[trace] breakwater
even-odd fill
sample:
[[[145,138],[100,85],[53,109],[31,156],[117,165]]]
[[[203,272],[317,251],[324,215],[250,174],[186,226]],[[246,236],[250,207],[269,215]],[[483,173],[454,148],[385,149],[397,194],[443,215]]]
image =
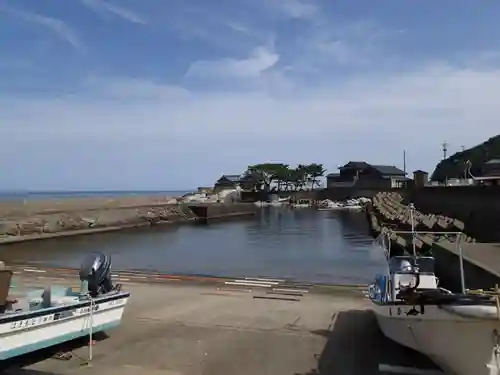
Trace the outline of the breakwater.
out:
[[[248,204],[230,204],[214,203],[186,204],[169,197],[156,196],[146,197],[122,197],[66,199],[61,199],[0,202],[0,244],[41,239],[118,230],[149,225],[189,223],[213,217],[222,218],[239,216],[249,214]]]
[[[443,286],[453,290],[460,290],[460,282],[459,250],[456,238],[451,232],[464,232],[465,224],[460,220],[442,215],[432,214],[425,214],[417,210],[413,210],[413,220],[416,230],[429,233],[418,233],[413,241],[410,233],[405,234],[389,232],[391,247],[396,254],[411,250],[413,242],[418,253],[432,252],[436,260],[436,273],[439,277]],[[500,269],[491,263],[497,264],[500,259],[500,253],[495,253],[490,244],[481,243],[465,233],[460,236],[460,244],[464,257],[465,285],[469,289],[492,288],[496,284],[500,283]],[[378,237],[383,227],[399,231],[411,231],[411,219],[409,207],[403,196],[394,192],[383,192],[375,195],[372,200],[372,204],[367,211],[369,221],[373,235]],[[450,235],[436,233],[450,232]]]

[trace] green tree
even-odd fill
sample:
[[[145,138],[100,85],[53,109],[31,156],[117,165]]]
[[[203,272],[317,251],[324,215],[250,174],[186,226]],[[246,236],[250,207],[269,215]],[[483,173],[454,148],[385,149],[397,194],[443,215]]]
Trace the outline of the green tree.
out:
[[[310,177],[308,172],[307,165],[301,164],[299,164],[295,169],[295,190],[304,190],[308,181]]]
[[[260,175],[264,191],[271,191],[271,186],[273,182],[278,182],[278,189],[281,184],[281,178],[286,176],[286,172],[289,168],[288,164],[280,163],[262,163],[248,166],[246,174]]]
[[[321,185],[319,181],[317,180],[322,177],[323,177],[326,171],[323,166],[323,164],[311,163],[313,164],[306,165],[305,168],[308,178],[311,183],[311,188],[314,189],[315,185],[321,186],[319,185]]]
[[[318,179],[324,175],[325,171],[322,164],[312,163],[314,164],[300,164],[293,168],[287,164],[281,163],[262,163],[260,164],[250,165],[245,173],[248,177],[257,181],[254,185],[257,190],[269,191],[275,189],[278,191],[287,191],[292,188],[295,190],[304,190],[309,183],[314,190],[315,185],[320,185]]]

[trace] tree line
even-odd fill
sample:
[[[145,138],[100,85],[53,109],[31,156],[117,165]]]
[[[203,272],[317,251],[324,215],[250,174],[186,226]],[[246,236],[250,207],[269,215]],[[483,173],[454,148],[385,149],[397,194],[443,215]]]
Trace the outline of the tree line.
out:
[[[288,164],[280,163],[263,163],[248,166],[243,178],[245,180],[252,185],[253,190],[262,191],[288,191],[292,190],[296,191],[301,190],[313,189],[317,186],[321,186],[321,179],[324,175],[326,171],[322,164],[313,163],[311,164],[299,164],[293,167]]]

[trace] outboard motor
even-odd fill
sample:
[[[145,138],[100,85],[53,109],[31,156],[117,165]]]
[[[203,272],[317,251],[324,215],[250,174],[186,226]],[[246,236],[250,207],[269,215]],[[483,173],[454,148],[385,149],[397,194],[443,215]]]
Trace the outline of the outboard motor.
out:
[[[79,274],[82,285],[86,282],[89,294],[93,297],[110,292],[113,288],[111,277],[111,260],[110,256],[100,253],[92,253],[85,257],[80,270]]]

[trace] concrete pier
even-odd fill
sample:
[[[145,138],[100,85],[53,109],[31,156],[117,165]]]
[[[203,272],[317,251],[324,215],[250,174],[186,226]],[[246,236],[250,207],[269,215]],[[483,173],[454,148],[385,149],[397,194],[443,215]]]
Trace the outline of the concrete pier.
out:
[[[128,273],[117,273],[115,278],[123,283],[123,287],[131,292],[131,300],[126,309],[123,325],[108,333],[109,338],[97,342],[93,349],[94,358],[90,366],[80,366],[87,359],[88,347],[75,347],[73,359],[65,361],[49,358],[54,351],[64,347],[12,362],[4,373],[10,375],[100,374],[105,375],[169,374],[214,375],[253,375],[258,374],[291,375],[333,374],[337,375],[378,374],[380,366],[435,368],[426,358],[387,339],[380,332],[370,306],[359,288],[325,286],[319,287],[309,286],[307,292],[297,297],[269,293],[269,288],[256,286],[237,286],[227,283],[229,279],[198,280],[194,277],[189,281],[166,277]],[[24,267],[29,272],[18,267],[16,276],[24,279],[26,283],[71,282],[71,270],[47,270]],[[156,279],[156,283],[140,281]],[[259,280],[264,284],[269,281]]]

